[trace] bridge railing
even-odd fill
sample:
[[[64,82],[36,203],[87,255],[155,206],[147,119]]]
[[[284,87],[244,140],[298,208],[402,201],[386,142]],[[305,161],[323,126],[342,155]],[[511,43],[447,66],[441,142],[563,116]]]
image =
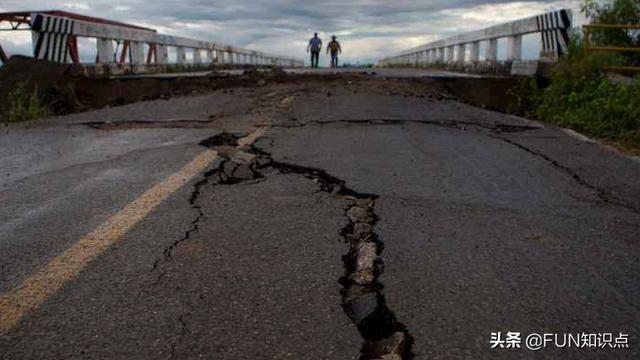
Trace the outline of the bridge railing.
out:
[[[60,63],[79,63],[78,37],[97,39],[96,65],[125,64],[141,67],[148,65],[164,65],[172,63],[183,65],[200,65],[204,64],[297,67],[305,66],[302,60],[274,55],[212,42],[202,41],[181,37],[159,34],[156,30],[108,20],[59,11],[36,12],[0,13],[0,22],[8,22],[12,28],[4,30],[30,30],[32,34],[33,53],[35,58]],[[172,62],[169,57],[169,48],[175,48],[176,60]],[[6,54],[2,60],[6,61]],[[193,54],[188,57],[188,52]]]
[[[592,43],[591,36],[594,30],[603,30],[626,31],[634,30],[639,32],[640,28],[640,24],[589,24],[583,26],[584,41],[585,49],[588,53],[598,52],[621,53],[640,53],[640,46],[617,46],[598,44],[600,45],[595,45]],[[605,69],[624,72],[633,72],[640,73],[640,66],[634,66],[630,64],[626,65],[621,65],[607,66]]]
[[[504,38],[508,39],[507,48],[507,61],[516,62],[522,60],[522,36],[533,33],[540,33],[542,44],[540,58],[555,62],[566,50],[569,40],[569,32],[572,26],[572,12],[568,9],[564,9],[526,18],[451,37],[422,45],[383,59],[378,62],[380,66],[407,66],[411,67],[426,66],[434,64],[458,64],[480,62],[480,48],[481,42],[486,42],[484,58],[488,62],[498,62],[498,40]],[[469,56],[465,57],[468,49]]]

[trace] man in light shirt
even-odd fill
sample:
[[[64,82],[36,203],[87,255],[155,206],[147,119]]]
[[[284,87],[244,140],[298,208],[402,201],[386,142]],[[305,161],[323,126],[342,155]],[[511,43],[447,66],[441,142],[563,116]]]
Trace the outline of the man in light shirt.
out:
[[[311,66],[312,68],[316,68],[318,67],[319,57],[322,47],[322,40],[318,37],[318,33],[314,33],[314,37],[311,38],[308,45],[307,50],[307,52],[311,52]]]

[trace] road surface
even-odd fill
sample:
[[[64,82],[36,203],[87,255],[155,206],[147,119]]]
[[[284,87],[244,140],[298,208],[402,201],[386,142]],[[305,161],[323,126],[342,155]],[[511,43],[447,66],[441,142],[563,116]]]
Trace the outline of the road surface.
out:
[[[638,358],[640,354],[640,162],[568,131],[456,102],[432,82],[361,75],[327,79],[302,77],[292,82],[221,90],[199,95],[138,103],[3,128],[0,145],[0,354],[7,359],[66,358],[354,359],[551,358]],[[567,349],[490,349],[491,333],[629,333],[628,349]]]

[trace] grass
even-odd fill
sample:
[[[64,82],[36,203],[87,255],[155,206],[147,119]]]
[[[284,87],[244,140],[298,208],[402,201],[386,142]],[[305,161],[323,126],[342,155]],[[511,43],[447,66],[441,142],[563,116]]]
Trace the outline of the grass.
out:
[[[598,138],[622,148],[634,152],[640,149],[640,76],[628,83],[612,82],[604,68],[618,60],[615,56],[587,54],[580,41],[574,41],[570,47],[569,52],[554,68],[549,85],[543,88],[538,86],[534,80],[526,80],[517,88],[513,90],[518,100],[511,110],[515,113],[546,122],[573,129],[588,136]]]
[[[15,122],[19,122],[40,119],[52,115],[48,107],[40,98],[38,94],[38,87],[34,87],[33,91],[29,91],[24,83],[20,83],[15,86],[13,90],[8,93],[5,105],[3,121],[8,123]]]

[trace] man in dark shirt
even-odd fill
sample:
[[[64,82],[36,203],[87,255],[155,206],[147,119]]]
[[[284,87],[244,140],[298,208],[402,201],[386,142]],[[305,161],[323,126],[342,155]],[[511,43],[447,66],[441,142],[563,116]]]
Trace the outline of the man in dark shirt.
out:
[[[331,52],[331,67],[334,68],[338,67],[338,56],[339,52],[341,55],[341,48],[340,44],[336,39],[336,35],[332,36],[332,41],[328,44],[327,49],[327,53]]]

